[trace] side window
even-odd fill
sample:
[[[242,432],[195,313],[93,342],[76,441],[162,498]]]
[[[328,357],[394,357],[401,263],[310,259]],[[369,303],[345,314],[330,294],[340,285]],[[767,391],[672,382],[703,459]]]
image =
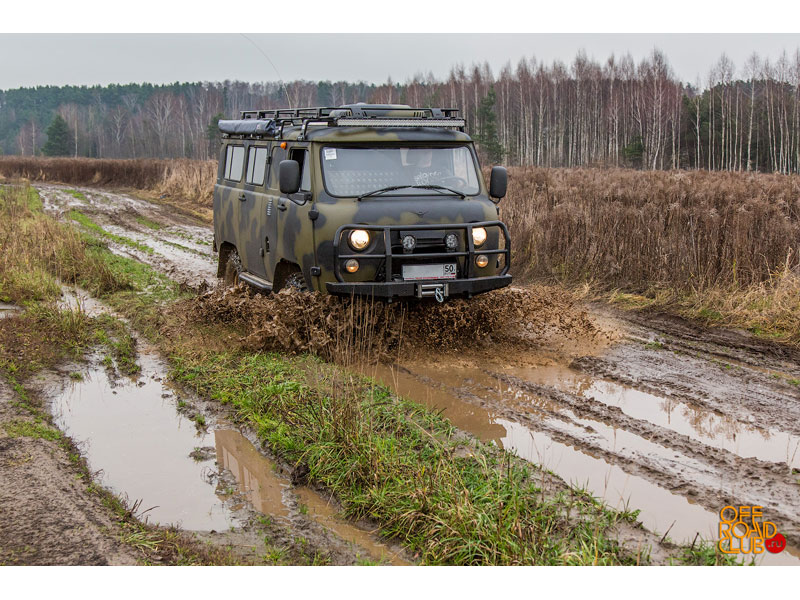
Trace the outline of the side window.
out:
[[[224,178],[233,181],[240,181],[242,177],[242,172],[244,160],[244,146],[228,146],[227,151]]]
[[[310,170],[307,158],[308,157],[308,153],[306,149],[293,149],[290,154],[290,159],[297,161],[300,165],[301,177],[301,184],[300,189],[303,191],[310,191],[311,186],[310,179]]]
[[[286,159],[286,150],[276,145],[273,149],[270,173],[270,181],[269,188],[274,189],[279,189],[279,173],[278,173],[280,162]]]
[[[246,178],[246,183],[260,186],[264,184],[268,154],[268,148],[264,147],[251,147],[248,156],[248,164]]]

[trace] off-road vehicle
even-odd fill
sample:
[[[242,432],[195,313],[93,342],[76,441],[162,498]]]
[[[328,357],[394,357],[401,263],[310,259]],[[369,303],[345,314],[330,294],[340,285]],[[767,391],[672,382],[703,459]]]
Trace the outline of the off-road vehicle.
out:
[[[506,194],[507,176],[504,167],[493,167],[488,189],[484,183],[473,143],[455,109],[413,108],[408,106],[355,104],[336,108],[324,107],[241,112],[241,119],[219,121],[222,141],[217,182],[214,189],[214,249],[219,252],[218,274],[230,285],[240,280],[266,293],[287,286],[340,295],[364,295],[387,299],[432,297],[440,301],[455,295],[469,296],[509,285],[510,240],[507,228],[498,218],[497,201]]]

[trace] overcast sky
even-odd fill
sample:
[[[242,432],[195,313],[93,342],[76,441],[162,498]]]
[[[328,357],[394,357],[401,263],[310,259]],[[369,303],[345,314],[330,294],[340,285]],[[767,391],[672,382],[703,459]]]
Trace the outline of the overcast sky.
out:
[[[800,47],[800,34],[246,34],[260,49],[239,33],[218,34],[0,34],[0,89],[40,85],[84,85],[137,82],[168,83],[179,81],[221,81],[226,80],[263,81],[283,79],[368,81],[381,84],[389,77],[400,83],[418,73],[432,72],[437,78],[445,78],[453,65],[487,61],[496,74],[506,62],[533,56],[548,62],[558,59],[569,63],[580,49],[601,62],[613,53],[619,56],[629,51],[638,61],[656,47],[665,52],[678,78],[693,84],[698,76],[702,79],[724,51],[741,70],[747,57],[754,51],[764,57],[777,58],[784,49],[791,55]]]

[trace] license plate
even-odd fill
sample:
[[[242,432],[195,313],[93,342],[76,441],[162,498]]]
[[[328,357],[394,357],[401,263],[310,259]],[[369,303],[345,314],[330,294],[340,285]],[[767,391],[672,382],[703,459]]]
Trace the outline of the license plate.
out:
[[[402,266],[402,274],[404,280],[419,280],[442,279],[456,279],[456,264],[451,263],[449,264],[411,264]]]

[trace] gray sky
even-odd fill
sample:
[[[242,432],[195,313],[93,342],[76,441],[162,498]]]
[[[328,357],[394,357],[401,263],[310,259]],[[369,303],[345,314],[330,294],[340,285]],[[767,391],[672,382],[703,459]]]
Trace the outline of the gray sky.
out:
[[[549,63],[556,58],[569,63],[580,49],[601,62],[613,53],[619,56],[629,51],[637,61],[657,47],[664,51],[680,80],[693,83],[698,75],[702,79],[724,51],[740,70],[752,52],[775,59],[784,49],[792,55],[800,46],[799,34],[447,34],[247,34],[266,54],[285,80],[341,80],[383,83],[389,76],[400,83],[418,73],[432,72],[438,78],[446,77],[452,65],[488,61],[495,74],[509,59],[513,65],[522,57],[534,56]],[[40,85],[83,85],[136,82],[169,83],[177,81],[278,80],[278,76],[268,60],[241,34],[5,34],[0,34],[0,56],[4,57],[0,75],[0,89]]]

